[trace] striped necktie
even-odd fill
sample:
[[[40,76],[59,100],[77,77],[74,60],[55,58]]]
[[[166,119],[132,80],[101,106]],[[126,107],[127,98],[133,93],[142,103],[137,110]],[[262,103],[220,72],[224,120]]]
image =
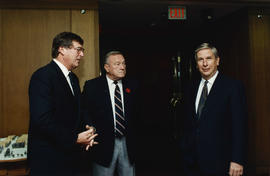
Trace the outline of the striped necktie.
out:
[[[115,108],[115,135],[120,138],[125,135],[126,129],[126,123],[124,115],[122,103],[121,94],[119,87],[117,84],[119,82],[115,81],[114,82],[115,86],[116,84],[114,96]]]

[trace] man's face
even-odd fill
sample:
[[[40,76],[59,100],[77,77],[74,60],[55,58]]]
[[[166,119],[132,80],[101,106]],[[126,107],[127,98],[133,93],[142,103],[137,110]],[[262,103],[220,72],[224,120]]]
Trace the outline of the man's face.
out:
[[[75,41],[72,42],[73,45],[69,48],[62,48],[63,52],[63,59],[64,65],[69,69],[67,70],[72,70],[78,67],[81,59],[83,58],[84,54],[84,50],[82,46],[82,45]]]
[[[115,54],[117,55],[112,55],[108,57],[107,63],[105,63],[104,67],[106,71],[109,78],[113,80],[118,80],[124,78],[126,74],[126,66],[124,57],[120,54]]]
[[[219,65],[219,58],[220,57],[216,58],[211,49],[201,49],[197,54],[197,67],[201,75],[204,79],[208,80],[215,74],[217,70],[217,66]]]

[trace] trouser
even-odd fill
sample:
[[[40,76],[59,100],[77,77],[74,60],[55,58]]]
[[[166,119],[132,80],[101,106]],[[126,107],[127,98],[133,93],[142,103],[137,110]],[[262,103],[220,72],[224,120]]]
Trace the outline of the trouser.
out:
[[[124,137],[120,139],[118,138],[115,139],[114,151],[112,160],[110,166],[108,167],[103,166],[96,163],[93,163],[93,176],[113,176],[116,168],[119,176],[135,176],[135,169],[134,165],[130,164],[130,162],[128,156],[126,144],[126,140]]]

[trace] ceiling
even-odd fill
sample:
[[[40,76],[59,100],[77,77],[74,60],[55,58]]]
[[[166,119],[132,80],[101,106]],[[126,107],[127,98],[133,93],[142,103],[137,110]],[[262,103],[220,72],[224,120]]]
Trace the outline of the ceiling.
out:
[[[230,0],[225,1],[219,0],[214,0],[206,2],[201,2],[193,0],[185,1],[170,1],[152,0],[148,1],[138,0],[99,0],[99,7],[101,31],[119,31],[123,32],[126,31],[143,30],[147,28],[163,28],[171,24],[180,24],[186,28],[193,28],[197,27],[201,24],[208,20],[214,21],[219,19],[232,13],[242,8],[247,7],[254,7],[259,8],[269,6],[270,1],[266,0],[263,1],[261,0],[254,1],[250,0],[242,0],[238,1]],[[173,5],[178,5],[185,6],[187,10],[187,19],[183,21],[175,20],[168,20],[168,7]]]

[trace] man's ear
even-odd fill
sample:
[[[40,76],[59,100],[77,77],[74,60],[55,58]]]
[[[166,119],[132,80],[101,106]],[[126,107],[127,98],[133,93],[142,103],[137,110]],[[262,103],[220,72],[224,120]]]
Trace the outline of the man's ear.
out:
[[[215,59],[217,59],[217,66],[219,66],[220,58],[219,57]]]
[[[59,47],[58,52],[59,54],[64,55],[65,49],[64,47]]]
[[[109,67],[111,67],[107,64],[104,64],[104,68],[106,72],[109,72]]]

